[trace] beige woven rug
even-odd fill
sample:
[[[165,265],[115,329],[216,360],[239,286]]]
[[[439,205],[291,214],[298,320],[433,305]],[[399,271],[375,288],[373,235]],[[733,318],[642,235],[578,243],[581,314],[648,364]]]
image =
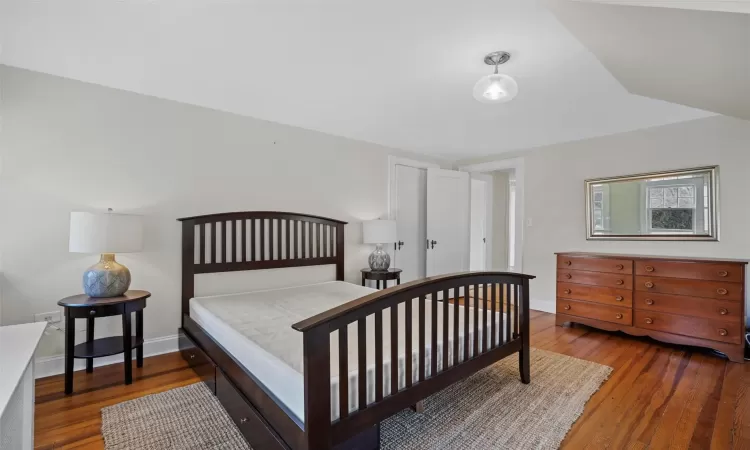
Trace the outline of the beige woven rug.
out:
[[[381,449],[557,449],[576,419],[581,415],[585,404],[608,377],[612,369],[602,365],[554,353],[533,349],[531,359],[531,384],[525,385],[519,381],[518,358],[514,355],[426,399],[424,413],[419,415],[407,409],[381,424]],[[125,402],[102,409],[102,432],[107,450],[249,449],[244,440],[217,400],[203,384],[199,383]]]

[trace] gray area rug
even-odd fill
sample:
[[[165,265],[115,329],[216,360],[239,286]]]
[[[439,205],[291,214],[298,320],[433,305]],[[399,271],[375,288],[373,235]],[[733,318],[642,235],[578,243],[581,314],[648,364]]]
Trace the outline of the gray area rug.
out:
[[[608,377],[612,369],[603,365],[533,348],[531,358],[531,384],[525,385],[519,381],[517,356],[511,356],[461,382],[455,384],[425,400],[425,412],[421,415],[406,409],[381,424],[381,448],[390,450],[401,449],[556,449],[582,412],[586,403]],[[102,409],[102,432],[107,450],[250,449],[218,401],[202,383],[192,385],[135,399]]]

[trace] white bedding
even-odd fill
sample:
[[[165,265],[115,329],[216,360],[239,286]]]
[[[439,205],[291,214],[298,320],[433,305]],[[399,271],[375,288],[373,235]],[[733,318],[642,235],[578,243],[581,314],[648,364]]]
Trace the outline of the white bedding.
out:
[[[292,324],[347,302],[372,293],[373,289],[343,282],[328,282],[297,287],[206,297],[197,297],[190,300],[190,317],[199,324],[239,362],[302,424],[304,420],[303,358],[302,334],[292,329]],[[357,326],[355,322],[348,327],[349,371],[349,409],[354,410],[358,408]],[[331,373],[332,421],[339,417],[338,331],[331,334]],[[374,316],[367,317],[367,403],[374,401],[375,382],[374,369]],[[390,368],[390,310],[383,315],[384,396],[389,394],[391,385]],[[405,387],[405,368],[404,327],[405,307],[402,303],[399,308],[399,387]],[[412,380],[416,380],[418,371],[418,303],[415,299],[412,306],[413,328]],[[438,370],[442,369],[442,310],[438,308],[437,315],[438,331]],[[426,301],[425,343],[429,349],[431,341],[431,301]],[[459,307],[459,360],[463,360],[463,321],[464,307]],[[449,365],[453,360],[452,344],[453,316],[453,305],[449,307]],[[426,350],[425,374],[430,375],[431,352]],[[495,314],[498,332],[503,332],[502,316]],[[470,323],[469,330],[473,330],[473,309],[468,307]],[[479,322],[481,349],[483,323]],[[473,342],[473,332],[468,338]]]

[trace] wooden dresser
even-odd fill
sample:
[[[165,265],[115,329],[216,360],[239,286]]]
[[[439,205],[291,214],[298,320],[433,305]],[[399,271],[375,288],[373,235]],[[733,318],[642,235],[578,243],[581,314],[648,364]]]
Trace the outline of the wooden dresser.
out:
[[[612,331],[618,330],[635,335],[646,335],[661,341],[712,348],[725,353],[733,362],[744,362],[745,304],[745,267],[748,261],[736,260],[719,260],[585,253],[557,253],[557,325],[574,322]]]

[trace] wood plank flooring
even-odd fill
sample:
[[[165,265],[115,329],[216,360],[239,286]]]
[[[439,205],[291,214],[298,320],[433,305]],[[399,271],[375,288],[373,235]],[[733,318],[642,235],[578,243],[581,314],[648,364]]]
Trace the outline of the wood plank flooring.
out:
[[[582,416],[573,426],[562,445],[563,449],[681,449],[750,450],[750,364],[729,363],[702,350],[658,343],[646,338],[637,338],[580,326],[569,328],[556,327],[553,314],[532,311],[531,346],[608,365],[614,368],[611,377],[589,401]],[[134,383],[129,386],[122,385],[122,364],[96,368],[93,374],[78,371],[75,376],[75,395],[66,398],[63,393],[63,376],[58,376],[37,380],[36,435],[37,449],[102,449],[100,408],[123,401],[193,383],[199,380],[176,353],[147,358],[142,369],[134,369]]]

